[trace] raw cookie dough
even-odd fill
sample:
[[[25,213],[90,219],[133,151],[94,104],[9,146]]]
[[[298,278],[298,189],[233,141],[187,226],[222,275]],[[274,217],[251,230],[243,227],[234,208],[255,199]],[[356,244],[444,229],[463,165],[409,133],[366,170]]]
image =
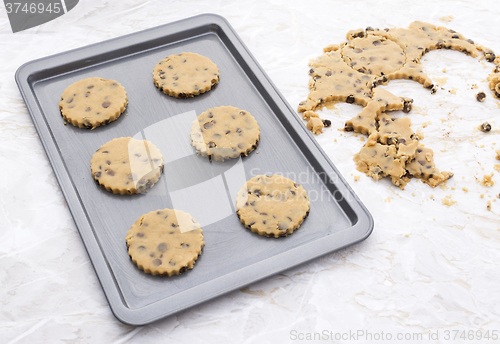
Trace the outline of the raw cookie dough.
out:
[[[215,87],[219,81],[219,70],[216,64],[206,57],[195,53],[187,52],[168,56],[160,61],[155,67],[153,73],[153,79],[156,86],[166,94],[178,98],[186,98],[195,96],[208,91]]]
[[[279,175],[265,176],[267,175],[260,175],[251,179],[244,184],[238,193],[236,203],[237,214],[243,224],[253,232],[263,236],[276,238],[292,234],[294,230],[298,229],[309,213],[310,205],[306,190],[302,186],[287,178]]]
[[[230,106],[222,106],[207,110],[198,116],[194,122],[190,133],[191,139],[191,143],[201,155],[216,161],[223,161],[229,158],[235,158],[241,156],[246,156],[257,147],[260,139],[260,129],[256,120],[249,112]]]
[[[356,116],[346,122],[344,130],[356,132],[370,136],[365,145],[355,158],[358,169],[377,180],[385,176],[390,177],[394,184],[403,188],[411,177],[421,178],[424,182],[434,187],[453,175],[448,172],[439,172],[432,162],[432,151],[426,147],[425,151],[431,160],[425,164],[425,171],[415,163],[419,137],[411,131],[409,118],[392,118],[384,113],[388,111],[401,110],[406,113],[411,112],[413,99],[398,97],[387,91],[376,87],[395,79],[409,79],[420,83],[434,93],[438,89],[424,72],[420,62],[422,56],[429,51],[437,49],[451,49],[463,52],[473,57],[483,56],[488,62],[493,62],[496,66],[489,78],[489,85],[496,97],[500,98],[500,60],[490,49],[480,46],[452,30],[417,21],[410,24],[408,29],[399,28],[379,30],[371,28],[352,30],[347,33],[347,41],[339,45],[330,45],[324,48],[325,53],[310,62],[309,96],[299,104],[298,110],[307,122],[307,128],[317,134],[322,132],[321,119],[316,112],[332,101],[342,101],[363,106],[363,110]],[[481,95],[477,100],[485,100]]]
[[[61,96],[59,107],[62,115],[65,120],[75,126],[82,128],[89,128],[93,129],[99,126],[105,125],[117,119],[125,109],[127,105],[127,94],[123,86],[115,80],[109,80],[97,77],[93,77],[78,81],[67,87]]]
[[[409,163],[406,166],[409,175],[415,177],[419,178],[425,183],[431,186],[431,187],[435,187],[440,184],[452,177],[453,173],[444,171],[440,172],[435,166],[433,160],[433,152],[431,149],[421,146],[419,146],[416,151],[414,159]]]
[[[164,209],[150,212],[142,216],[135,222],[127,233],[126,241],[129,255],[134,263],[143,271],[152,275],[169,276],[177,275],[189,269],[192,269],[204,245],[203,236],[203,232],[199,225],[189,214],[179,210]]]
[[[91,169],[92,175],[99,185],[107,190],[116,194],[134,194],[147,192],[147,189],[152,187],[159,179],[163,170],[164,164],[162,154],[151,142],[144,140],[138,140],[128,137],[123,137],[111,140],[99,148],[93,156],[91,162]]]

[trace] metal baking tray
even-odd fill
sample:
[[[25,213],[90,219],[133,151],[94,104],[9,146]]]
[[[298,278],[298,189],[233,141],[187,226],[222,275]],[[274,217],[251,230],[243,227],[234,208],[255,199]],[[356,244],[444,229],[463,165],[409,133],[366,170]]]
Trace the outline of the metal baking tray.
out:
[[[218,15],[205,14],[26,63],[19,68],[16,74],[17,83],[114,315],[122,322],[132,325],[144,325],[262,279],[307,261],[365,239],[371,234],[374,224],[371,216],[265,73],[226,20]],[[132,224],[143,214],[162,208],[177,208],[189,213],[203,226],[205,246],[193,269],[174,277],[159,277],[145,274],[132,263],[126,249],[125,237]],[[244,228],[235,213],[235,195],[245,181],[256,175],[268,173],[282,174],[305,186],[311,201],[310,213],[298,231],[287,237],[276,239],[259,236]],[[100,188],[90,174],[90,161],[93,154],[101,145],[114,138],[128,136],[150,140],[161,150],[165,160],[164,173],[157,184],[146,194],[127,196],[115,195]],[[211,162],[195,153],[189,139],[190,127],[196,116],[207,109],[224,105],[232,105],[250,112],[258,120],[261,130],[261,140],[256,150],[246,157],[223,162]],[[58,106],[61,94],[67,86],[78,80],[94,76],[117,80],[124,86],[128,94],[129,104],[124,114],[116,121],[94,130],[82,129],[64,124]],[[160,92],[153,83],[152,72],[156,63],[167,55],[183,52],[195,52],[208,57],[219,66],[220,82],[216,88],[204,94],[188,99],[175,99]]]

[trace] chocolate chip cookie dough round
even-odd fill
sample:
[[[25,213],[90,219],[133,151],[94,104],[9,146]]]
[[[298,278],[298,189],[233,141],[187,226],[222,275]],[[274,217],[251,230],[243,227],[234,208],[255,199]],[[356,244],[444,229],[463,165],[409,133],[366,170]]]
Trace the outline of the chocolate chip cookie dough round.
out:
[[[178,98],[186,98],[195,96],[208,91],[215,87],[219,81],[219,70],[216,64],[206,57],[195,53],[187,52],[168,56],[160,61],[155,67],[153,73],[153,77],[155,85],[166,94]]]
[[[105,125],[117,119],[123,112],[128,103],[127,94],[124,87],[115,80],[110,80],[97,77],[93,77],[78,81],[67,87],[61,96],[59,107],[62,115],[65,120],[75,126],[82,128],[88,128],[93,129],[100,126]]]
[[[287,178],[279,175],[260,175],[251,179],[244,184],[238,193],[236,203],[237,214],[243,224],[253,232],[268,237],[282,237],[291,234],[300,227],[304,219],[308,216],[310,208],[310,203],[306,191],[302,186]]]
[[[257,147],[260,139],[260,129],[256,120],[249,112],[230,106],[222,106],[207,110],[198,116],[194,122],[191,131],[191,143],[201,155],[216,161],[223,161],[229,158],[236,158],[240,156],[246,156]]]
[[[116,194],[133,194],[144,193],[158,181],[163,171],[164,164],[162,155],[158,148],[148,141],[144,140],[138,140],[128,137],[124,137],[114,139],[101,146],[94,154],[91,161],[91,169],[92,175],[99,185],[107,190]]]
[[[150,212],[140,217],[132,226],[127,234],[126,241],[129,255],[134,263],[143,271],[152,275],[169,276],[177,275],[189,269],[192,269],[204,245],[203,236],[203,232],[200,226],[189,214],[179,210],[164,209]]]

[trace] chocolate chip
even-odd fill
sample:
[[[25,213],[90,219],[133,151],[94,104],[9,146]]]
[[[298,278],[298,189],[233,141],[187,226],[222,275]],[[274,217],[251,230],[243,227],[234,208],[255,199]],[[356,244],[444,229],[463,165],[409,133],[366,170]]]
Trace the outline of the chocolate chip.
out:
[[[169,69],[173,69],[173,66],[171,65],[168,66]]]
[[[111,176],[114,176],[115,174],[116,173],[112,170],[107,170],[106,173]]]
[[[85,110],[86,112],[90,112],[91,110],[90,106],[89,108],[88,106]]]
[[[408,113],[412,110],[412,103],[408,101],[405,101],[403,107],[403,112]]]
[[[187,94],[185,93],[180,93],[179,96],[179,98],[187,98]]]
[[[476,96],[477,101],[481,102],[485,100],[486,96],[487,95],[483,92],[479,92]]]
[[[69,104],[70,103],[75,99],[73,97],[71,98],[65,102]]]
[[[378,41],[373,41],[372,44],[376,46],[377,46],[381,45],[381,41],[380,41],[376,40]]]
[[[174,261],[170,260],[169,263],[171,266],[175,266],[176,264]]]
[[[487,122],[481,124],[480,129],[483,132],[487,132],[491,131],[491,125]]]
[[[144,237],[144,233],[140,232],[136,234],[136,236],[141,238]]]
[[[162,264],[162,260],[157,258],[153,260],[152,263],[154,266],[160,266]]]
[[[213,148],[217,146],[216,145],[214,142],[210,141],[209,143],[208,141],[208,146],[209,148]]]
[[[168,246],[166,243],[161,243],[157,246],[157,250],[160,252],[165,252],[167,250]]]
[[[426,162],[425,160],[419,160],[418,163],[423,166],[427,163]]]
[[[142,245],[140,246],[138,246],[138,250],[141,251],[147,250],[146,249],[146,247]]]
[[[246,147],[241,143],[240,142],[237,146],[239,147],[237,148],[243,149]]]
[[[94,85],[91,85],[86,88],[90,89],[94,88]]]
[[[493,52],[489,51],[484,53],[485,57],[488,62],[492,62],[496,59],[496,55]]]
[[[230,129],[229,131],[228,129],[225,133],[226,135],[231,133]]]
[[[213,126],[212,122],[208,122],[204,124],[203,127],[205,129],[209,129]]]
[[[355,102],[355,99],[353,95],[349,95],[346,100],[346,102],[351,104]]]
[[[323,123],[324,127],[330,127],[331,125],[331,121],[327,119],[326,119],[322,121],[324,122]]]
[[[240,134],[242,131],[239,127],[238,129],[237,127],[236,132]]]
[[[352,126],[348,126],[347,123],[344,128],[344,131],[350,132],[354,131],[354,128]]]
[[[406,140],[403,138],[398,138],[398,143],[405,144],[406,144]]]
[[[213,118],[213,113],[210,112],[208,115],[209,118]]]
[[[181,244],[182,248],[188,248],[190,245],[186,243],[183,243]]]
[[[108,160],[106,161],[107,165],[110,165],[111,164],[110,160]]]
[[[253,194],[259,197],[261,196],[261,191],[258,189],[257,189],[253,191]]]
[[[94,174],[95,179],[96,178],[100,178],[101,176],[101,172],[98,172]]]
[[[331,76],[332,74],[332,72],[331,71],[327,71],[325,74],[325,76]]]
[[[170,225],[174,228],[177,228],[179,226],[177,224],[173,223]]]

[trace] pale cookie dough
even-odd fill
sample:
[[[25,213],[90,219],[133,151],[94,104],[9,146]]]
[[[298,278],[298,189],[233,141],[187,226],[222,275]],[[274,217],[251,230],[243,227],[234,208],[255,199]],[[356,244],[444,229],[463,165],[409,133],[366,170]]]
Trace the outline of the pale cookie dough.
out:
[[[394,184],[403,188],[411,177],[421,178],[424,182],[434,187],[452,176],[450,172],[441,172],[434,166],[431,149],[425,148],[425,155],[430,158],[422,168],[419,164],[421,153],[416,150],[422,150],[418,142],[422,137],[411,130],[411,121],[407,118],[394,118],[384,113],[388,111],[401,110],[406,113],[411,112],[413,99],[398,97],[387,91],[376,87],[395,79],[406,79],[419,82],[433,93],[438,89],[423,70],[420,61],[423,55],[432,50],[439,49],[453,49],[475,57],[482,55],[489,62],[493,62],[496,66],[489,78],[489,86],[496,97],[500,98],[500,59],[489,49],[476,44],[455,31],[417,21],[410,24],[408,29],[399,28],[379,30],[371,28],[352,30],[346,34],[347,41],[338,45],[330,45],[324,48],[325,53],[309,63],[310,69],[309,94],[306,100],[299,103],[298,112],[303,113],[303,119],[307,121],[307,128],[316,134],[322,133],[322,121],[316,112],[332,101],[342,101],[363,106],[363,110],[356,116],[346,122],[343,130],[356,132],[369,136],[365,145],[355,157],[357,168],[377,180],[385,176],[390,177]],[[481,93],[477,99],[481,102],[486,96]]]
[[[393,183],[394,184],[403,188],[409,180],[406,174],[405,166],[406,158],[399,155],[396,147],[391,145],[385,145],[378,143],[374,145],[370,146],[365,145],[360,152],[355,155],[354,159],[357,165],[358,170],[365,173],[369,176],[376,180],[380,180],[384,177],[390,177]]]
[[[447,180],[453,176],[453,173],[444,171],[440,172],[435,166],[433,160],[433,152],[432,150],[422,146],[419,146],[416,151],[415,158],[411,162],[407,164],[406,168],[410,176],[418,177],[425,183],[433,187],[437,186]]]
[[[155,67],[153,73],[153,79],[156,86],[166,94],[178,98],[186,98],[195,96],[208,91],[215,87],[219,81],[219,70],[216,64],[206,57],[195,53],[187,52],[183,52],[179,54],[171,55],[161,60]]]
[[[302,186],[287,178],[279,175],[265,176],[267,175],[260,175],[251,179],[244,184],[238,193],[236,203],[237,214],[242,224],[253,232],[263,236],[276,238],[286,236],[292,233],[299,228],[303,221],[309,215],[310,205],[306,190]]]
[[[246,156],[257,147],[260,139],[260,129],[256,120],[249,112],[230,106],[222,106],[210,109],[200,114],[193,123],[190,135],[191,137],[191,143],[201,155],[216,161],[223,161],[230,158],[236,158],[240,156]]]
[[[125,109],[127,105],[127,94],[123,86],[115,80],[109,80],[96,77],[92,77],[78,81],[67,87],[61,96],[59,107],[62,115],[65,120],[75,126],[82,128],[88,128],[93,129],[100,126],[105,125],[117,119]]]
[[[93,177],[99,185],[107,190],[116,194],[131,194],[144,193],[156,183],[160,177],[163,170],[164,164],[162,154],[151,142],[144,140],[138,140],[128,137],[124,137],[111,140],[99,148],[93,156],[91,162],[91,171]]]
[[[142,216],[135,222],[127,233],[126,241],[129,254],[132,260],[140,270],[153,275],[168,276],[177,275],[189,269],[192,269],[204,245],[203,236],[203,232],[200,226],[189,214],[179,210],[164,209],[150,212]]]
[[[489,87],[492,92],[496,98],[500,99],[500,72],[499,74],[496,70],[488,77],[489,83]]]

